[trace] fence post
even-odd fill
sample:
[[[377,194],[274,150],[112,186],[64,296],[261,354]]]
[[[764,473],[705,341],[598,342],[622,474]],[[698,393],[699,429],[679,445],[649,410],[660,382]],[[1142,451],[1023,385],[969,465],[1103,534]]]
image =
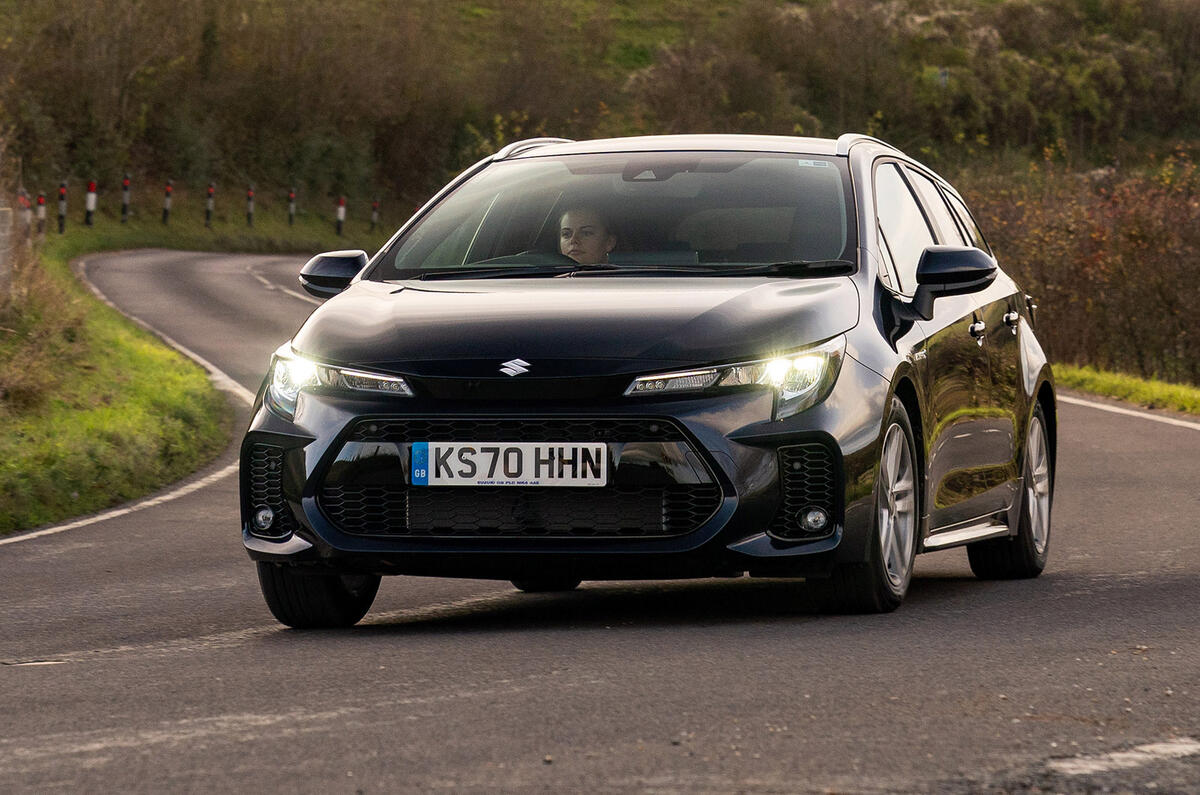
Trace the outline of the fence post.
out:
[[[205,228],[211,228],[211,221],[215,205],[214,192],[215,194],[215,183],[210,182],[206,191],[205,216]]]
[[[162,195],[162,221],[164,226],[170,219],[170,195],[175,192],[175,180],[168,178],[166,187],[164,187]]]
[[[288,225],[293,227],[296,211],[296,191],[294,187],[289,190],[288,197]]]
[[[33,233],[32,217],[33,213],[32,206],[28,193],[22,186],[18,193],[19,214],[23,235],[26,239],[31,238]]]
[[[380,219],[379,214],[379,209],[380,201],[377,197],[372,203],[372,209],[370,231],[374,232],[379,224]]]
[[[59,186],[58,211],[58,231],[62,235],[65,231],[67,208],[67,185],[66,181],[62,181]]]
[[[0,199],[0,303],[6,300],[10,294],[12,278],[12,260],[14,247],[10,241],[10,231],[13,225],[13,214],[11,209],[6,206]]]
[[[346,217],[346,196],[339,196],[336,212],[336,232],[338,236],[342,236],[344,222]]]
[[[44,235],[45,231],[46,207],[46,198],[44,193],[38,192],[36,199],[36,209],[35,213],[37,222],[37,234],[40,236]]]
[[[85,199],[85,225],[91,228],[94,224],[94,215],[97,203],[97,186],[95,180],[89,180]]]
[[[127,171],[122,181],[122,196],[121,219],[121,223],[126,223],[129,215],[131,194],[131,176]]]
[[[254,186],[251,184],[247,189],[246,195],[247,199],[246,212],[247,223],[248,227],[253,227],[254,205]]]

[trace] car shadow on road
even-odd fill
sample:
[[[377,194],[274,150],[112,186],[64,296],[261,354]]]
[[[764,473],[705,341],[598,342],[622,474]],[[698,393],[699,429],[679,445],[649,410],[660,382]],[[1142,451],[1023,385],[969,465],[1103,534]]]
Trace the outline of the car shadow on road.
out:
[[[416,633],[510,632],[526,630],[693,626],[778,623],[855,627],[886,622],[906,625],[943,620],[948,612],[961,616],[963,605],[979,604],[982,583],[970,577],[940,577],[914,580],[905,604],[891,616],[822,613],[802,580],[744,578],[640,582],[590,582],[575,591],[543,594],[525,594],[512,589],[444,604],[368,615],[355,633]],[[982,601],[994,607],[996,594]],[[1018,598],[1013,587],[999,589]]]

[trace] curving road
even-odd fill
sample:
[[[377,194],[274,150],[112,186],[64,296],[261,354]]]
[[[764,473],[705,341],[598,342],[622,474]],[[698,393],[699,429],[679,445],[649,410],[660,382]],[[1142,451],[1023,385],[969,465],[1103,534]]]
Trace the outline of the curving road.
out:
[[[192,481],[191,492],[71,529],[0,540],[0,791],[240,789],[363,792],[434,789],[688,792],[1120,790],[1200,791],[1200,427],[1071,403],[1060,406],[1060,466],[1050,565],[1035,582],[981,582],[972,578],[962,549],[922,556],[907,604],[890,616],[839,617],[814,614],[791,582],[742,579],[659,583],[588,583],[570,595],[523,595],[501,582],[387,578],[365,623],[351,631],[302,633],[283,629],[268,614],[238,532],[234,449]],[[245,392],[256,390],[271,350],[288,337],[314,306],[295,286],[301,259],[145,251],[88,258],[86,276],[113,303],[220,368]],[[237,438],[247,419],[247,407],[233,386]]]

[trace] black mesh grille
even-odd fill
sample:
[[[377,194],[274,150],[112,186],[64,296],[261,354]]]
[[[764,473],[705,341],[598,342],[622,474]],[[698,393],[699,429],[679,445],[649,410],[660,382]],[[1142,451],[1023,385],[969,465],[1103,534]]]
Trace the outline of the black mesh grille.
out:
[[[837,517],[837,469],[834,455],[825,444],[812,443],[782,447],[778,451],[779,457],[781,488],[781,504],[770,529],[771,534],[785,539],[818,538],[832,534]],[[820,508],[830,516],[828,527],[816,532],[805,531],[801,523],[803,512],[813,508]]]
[[[679,535],[694,530],[713,514],[721,499],[720,488],[713,484],[590,488],[436,487],[401,488],[374,486],[336,486],[323,488],[320,503],[330,519],[348,534],[420,537],[499,537],[640,538]]]
[[[249,484],[250,508],[252,513],[260,507],[265,506],[271,509],[276,517],[271,527],[265,530],[260,530],[251,526],[251,530],[255,535],[273,538],[287,536],[295,530],[295,520],[283,497],[282,490],[283,449],[277,446],[257,444],[251,448]]]
[[[682,432],[671,422],[659,420],[563,419],[508,419],[502,418],[436,419],[414,418],[410,419],[368,420],[360,421],[352,430],[348,440],[363,442],[447,441],[453,440],[522,442],[561,441],[585,442],[590,441],[616,442],[685,441]]]
[[[647,538],[683,535],[695,530],[715,513],[723,497],[719,486],[712,483],[612,483],[603,487],[409,487],[400,475],[390,483],[337,482],[324,485],[319,493],[320,508],[341,531],[355,535],[420,537]],[[395,418],[359,421],[351,430],[347,442],[404,444],[415,441],[580,442],[631,443],[648,442],[689,444],[680,428],[669,421],[650,419],[471,418]]]

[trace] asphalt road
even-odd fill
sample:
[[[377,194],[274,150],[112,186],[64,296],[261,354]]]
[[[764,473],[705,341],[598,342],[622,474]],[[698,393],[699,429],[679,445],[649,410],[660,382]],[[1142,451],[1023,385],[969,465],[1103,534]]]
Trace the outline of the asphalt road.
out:
[[[574,594],[524,595],[502,582],[388,578],[364,623],[349,632],[296,632],[275,624],[260,597],[252,565],[241,548],[230,452],[205,473],[214,481],[176,499],[67,531],[0,545],[0,791],[275,790],[362,792],[456,789],[471,790],[710,792],[1116,790],[1200,792],[1200,430],[1074,405],[1061,405],[1058,486],[1049,566],[1035,581],[983,582],[972,578],[962,549],[921,556],[906,605],[891,615],[851,617],[816,615],[795,583],[746,579],[640,583],[587,583]],[[256,389],[270,354],[312,310],[294,281],[302,259],[157,252],[92,256],[86,273],[114,303],[215,364],[248,390]],[[246,407],[231,395],[240,438]]]

